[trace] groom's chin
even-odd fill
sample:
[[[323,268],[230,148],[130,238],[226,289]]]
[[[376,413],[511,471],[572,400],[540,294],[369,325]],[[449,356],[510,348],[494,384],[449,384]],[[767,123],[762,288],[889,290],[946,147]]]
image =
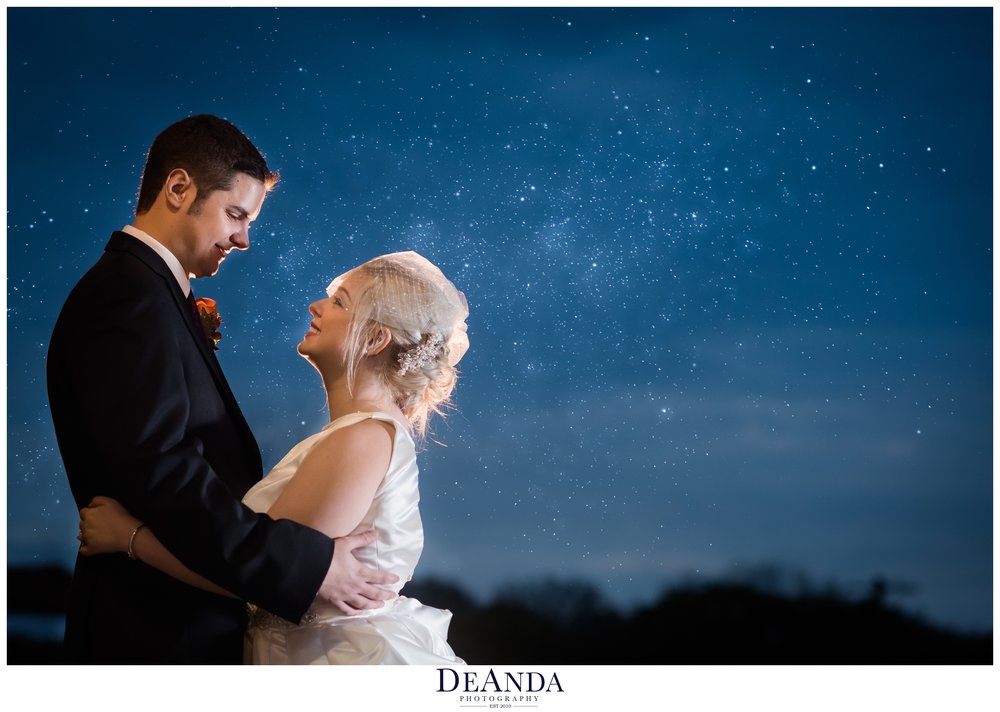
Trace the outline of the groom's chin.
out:
[[[210,265],[189,273],[195,278],[200,278],[213,277],[217,275],[220,269],[220,264],[212,266]]]

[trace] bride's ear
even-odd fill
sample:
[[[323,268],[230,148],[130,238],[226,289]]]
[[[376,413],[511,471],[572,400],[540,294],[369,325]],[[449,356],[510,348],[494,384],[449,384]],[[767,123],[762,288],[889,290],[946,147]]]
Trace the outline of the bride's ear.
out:
[[[382,325],[368,340],[367,347],[365,352],[366,356],[375,356],[381,352],[391,343],[392,335],[389,329]]]

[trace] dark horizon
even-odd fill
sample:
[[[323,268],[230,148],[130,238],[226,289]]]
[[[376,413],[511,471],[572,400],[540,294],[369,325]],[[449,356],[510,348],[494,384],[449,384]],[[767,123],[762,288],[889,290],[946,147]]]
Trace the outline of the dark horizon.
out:
[[[453,613],[448,641],[467,664],[632,665],[876,664],[989,665],[993,660],[992,632],[951,630],[906,612],[889,600],[899,584],[876,578],[862,595],[851,595],[834,585],[805,581],[792,573],[770,568],[752,572],[739,579],[693,582],[663,588],[654,601],[627,611],[613,605],[590,582],[547,579],[505,585],[488,601],[476,601],[460,582],[418,578],[404,587],[403,594]],[[71,573],[57,569],[8,571],[8,664],[49,664],[62,662],[62,641],[58,628]]]

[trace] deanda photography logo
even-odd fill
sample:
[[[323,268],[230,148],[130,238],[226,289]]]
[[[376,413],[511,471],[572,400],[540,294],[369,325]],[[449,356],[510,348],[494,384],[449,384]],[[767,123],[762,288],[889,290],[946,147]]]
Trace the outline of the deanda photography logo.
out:
[[[526,671],[507,671],[490,668],[484,671],[467,669],[437,668],[436,692],[451,698],[461,707],[477,707],[491,709],[510,709],[522,707],[538,707],[554,694],[564,693],[564,689],[556,672]]]

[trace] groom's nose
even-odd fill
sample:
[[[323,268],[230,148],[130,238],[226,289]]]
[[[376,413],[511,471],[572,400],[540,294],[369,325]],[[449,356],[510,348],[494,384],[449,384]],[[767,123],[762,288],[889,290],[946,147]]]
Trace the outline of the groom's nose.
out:
[[[244,228],[230,235],[230,242],[235,249],[244,250],[248,249],[250,245],[249,241],[248,228],[244,227]]]

